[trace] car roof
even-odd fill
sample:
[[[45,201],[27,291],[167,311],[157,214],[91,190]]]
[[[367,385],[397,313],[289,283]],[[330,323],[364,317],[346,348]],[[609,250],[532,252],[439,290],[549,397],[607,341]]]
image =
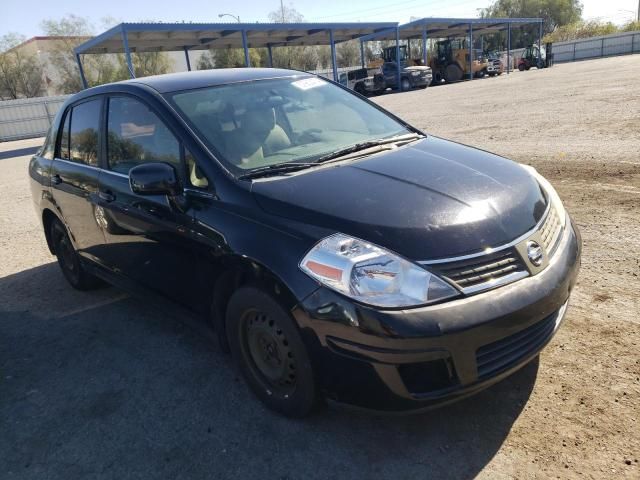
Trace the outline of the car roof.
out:
[[[233,83],[274,78],[297,77],[304,77],[312,75],[306,72],[286,69],[264,68],[229,68],[227,69],[216,69],[184,72],[152,76],[144,77],[118,82],[120,84],[141,84],[152,88],[161,93],[214,86]]]

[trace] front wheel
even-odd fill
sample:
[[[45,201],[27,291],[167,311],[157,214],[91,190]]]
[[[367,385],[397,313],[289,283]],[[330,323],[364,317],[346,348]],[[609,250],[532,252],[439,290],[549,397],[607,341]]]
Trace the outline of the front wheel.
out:
[[[252,286],[246,286],[238,289],[231,297],[227,308],[226,323],[228,339],[233,358],[248,384],[261,401],[270,408],[286,416],[300,418],[309,415],[317,403],[317,391],[310,359],[297,327],[287,311],[273,298],[262,289]]]
[[[406,91],[410,90],[411,86],[411,85],[410,81],[406,78],[402,78],[401,81],[401,89],[402,91]]]
[[[51,225],[51,238],[59,265],[65,277],[73,288],[84,291],[94,289],[104,285],[104,282],[86,271],[80,260],[79,256],[72,243],[66,228],[60,221],[54,220]]]

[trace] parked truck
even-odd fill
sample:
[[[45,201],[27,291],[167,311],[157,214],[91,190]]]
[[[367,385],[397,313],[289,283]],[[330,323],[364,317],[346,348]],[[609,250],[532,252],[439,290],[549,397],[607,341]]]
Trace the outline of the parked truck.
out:
[[[425,88],[432,83],[432,69],[428,66],[423,65],[421,60],[417,59],[409,59],[407,46],[399,46],[401,71],[400,80],[400,90],[408,90],[414,88]],[[396,53],[397,49],[395,45],[383,49],[380,59],[370,62],[369,67],[380,67],[387,87],[394,89],[398,89],[397,80],[397,66]]]
[[[348,87],[365,96],[377,95],[384,92],[387,87],[384,77],[380,69],[374,68],[362,68],[341,73],[339,77],[339,83]]]

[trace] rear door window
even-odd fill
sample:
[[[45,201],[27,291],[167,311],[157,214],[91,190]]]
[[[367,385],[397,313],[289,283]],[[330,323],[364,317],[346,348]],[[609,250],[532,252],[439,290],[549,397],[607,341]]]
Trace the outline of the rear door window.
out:
[[[72,161],[98,167],[99,135],[100,117],[102,105],[102,99],[95,99],[74,106],[71,111],[71,115],[69,133],[69,159]]]
[[[131,168],[144,163],[155,162],[165,162],[173,165],[176,169],[180,170],[180,144],[178,140],[160,118],[143,103],[130,97],[113,97],[109,99],[108,118],[107,156],[109,169],[116,172],[127,174]]]

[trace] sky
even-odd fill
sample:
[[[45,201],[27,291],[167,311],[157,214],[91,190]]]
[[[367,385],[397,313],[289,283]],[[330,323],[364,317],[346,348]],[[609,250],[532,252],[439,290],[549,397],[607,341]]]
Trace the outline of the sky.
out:
[[[39,25],[43,19],[57,19],[69,13],[89,18],[95,27],[96,33],[103,31],[101,18],[112,17],[119,21],[157,21],[172,22],[176,21],[209,22],[219,22],[218,14],[227,13],[239,16],[243,22],[267,21],[268,13],[279,8],[279,0],[234,0],[184,0],[167,2],[146,0],[63,0],[59,2],[48,0],[0,0],[0,36],[10,32],[16,32],[29,37],[43,34]],[[493,3],[488,0],[286,0],[284,4],[292,4],[294,8],[304,15],[306,21],[332,22],[351,21],[398,21],[405,24],[412,17],[476,17],[479,9]],[[638,0],[583,0],[583,17],[587,19],[598,18],[620,24],[634,18],[638,5]],[[230,17],[224,17],[223,21],[235,21]]]

